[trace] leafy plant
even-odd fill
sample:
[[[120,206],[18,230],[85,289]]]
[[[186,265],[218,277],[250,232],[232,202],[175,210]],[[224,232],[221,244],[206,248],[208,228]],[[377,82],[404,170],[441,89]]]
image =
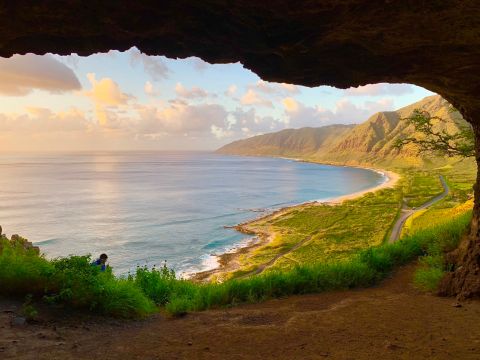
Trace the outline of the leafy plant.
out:
[[[435,121],[442,122],[446,121],[438,116],[432,116],[427,112],[420,109],[415,109],[409,117],[404,119],[414,126],[415,130],[421,134],[421,137],[407,137],[399,138],[395,144],[396,148],[402,148],[404,145],[412,143],[418,145],[421,152],[432,152],[451,157],[455,156],[466,157],[471,157],[475,156],[475,140],[473,131],[470,126],[462,126],[458,132],[452,133],[445,130],[436,130]],[[452,111],[457,111],[453,109]]]

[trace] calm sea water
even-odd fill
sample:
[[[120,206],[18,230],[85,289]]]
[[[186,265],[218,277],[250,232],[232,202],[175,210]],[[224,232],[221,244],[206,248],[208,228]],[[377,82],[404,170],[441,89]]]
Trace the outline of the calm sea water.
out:
[[[160,264],[164,259],[180,273],[202,270],[212,265],[212,254],[225,252],[246,240],[244,235],[223,227],[236,224],[259,216],[261,210],[269,211],[282,207],[311,200],[328,199],[355,192],[377,185],[385,180],[381,174],[364,169],[328,166],[293,161],[284,159],[226,156],[209,153],[136,152],[132,153],[90,153],[59,155],[0,155],[0,223],[7,234],[17,233],[36,243],[49,258],[69,254],[108,253],[110,262],[117,273],[124,273],[140,264]]]

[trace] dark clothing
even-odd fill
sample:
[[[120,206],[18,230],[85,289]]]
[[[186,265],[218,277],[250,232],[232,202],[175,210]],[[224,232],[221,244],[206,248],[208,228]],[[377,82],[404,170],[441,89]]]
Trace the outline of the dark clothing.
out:
[[[106,265],[103,263],[102,263],[101,259],[98,259],[91,263],[92,266],[101,266],[101,270],[102,272],[106,270]]]

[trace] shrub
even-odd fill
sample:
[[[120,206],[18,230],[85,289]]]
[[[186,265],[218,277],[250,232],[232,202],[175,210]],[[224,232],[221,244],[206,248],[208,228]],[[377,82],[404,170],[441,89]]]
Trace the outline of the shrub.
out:
[[[7,295],[22,296],[29,294],[38,295],[42,295],[49,284],[49,280],[54,272],[54,268],[52,264],[43,257],[38,255],[34,249],[26,249],[18,244],[9,242],[4,236],[0,240],[1,244],[0,259],[0,293]]]

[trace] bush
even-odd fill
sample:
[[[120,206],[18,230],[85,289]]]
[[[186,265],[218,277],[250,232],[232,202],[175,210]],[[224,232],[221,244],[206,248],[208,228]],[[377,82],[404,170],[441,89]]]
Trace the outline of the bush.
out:
[[[53,283],[56,288],[55,294],[50,296],[51,301],[66,303],[72,306],[80,308],[88,308],[93,311],[119,317],[128,317],[143,316],[153,311],[154,307],[152,302],[134,282],[126,279],[116,278],[108,267],[105,272],[101,272],[99,266],[91,266],[91,261],[90,256],[72,256],[65,258],[59,258],[51,261],[56,269],[53,278]]]
[[[24,296],[27,294],[42,295],[48,287],[50,279],[55,270],[53,265],[43,257],[38,255],[34,249],[26,249],[18,244],[12,243],[4,237],[0,237],[1,246],[0,257],[0,293],[7,295]]]
[[[151,300],[144,294],[142,290],[131,281],[117,278],[109,270],[102,273],[98,267],[90,265],[90,256],[72,256],[49,261],[32,249],[26,249],[3,238],[0,255],[0,294],[20,296],[32,295],[38,298],[44,296],[47,301],[61,303],[78,308],[85,308],[103,314],[121,317],[139,317],[144,316],[156,310]]]

